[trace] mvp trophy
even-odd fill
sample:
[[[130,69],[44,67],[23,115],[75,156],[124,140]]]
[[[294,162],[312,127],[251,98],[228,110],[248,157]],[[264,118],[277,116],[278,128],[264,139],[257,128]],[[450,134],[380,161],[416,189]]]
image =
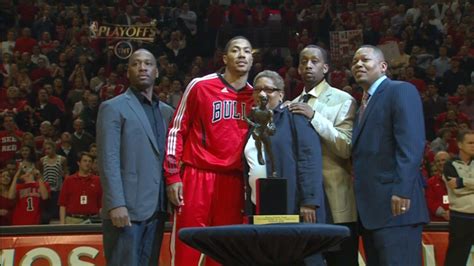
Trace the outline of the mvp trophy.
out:
[[[246,117],[246,121],[252,126],[251,134],[255,141],[257,151],[258,161],[259,165],[265,165],[264,153],[269,159],[271,174],[266,178],[258,178],[256,181],[256,199],[255,214],[248,217],[251,224],[293,223],[300,222],[300,215],[288,214],[287,201],[287,182],[286,178],[277,176],[275,161],[271,146],[271,141],[270,137],[275,133],[276,129],[273,120],[273,111],[266,107],[268,100],[266,96],[259,96],[259,106],[253,107],[249,117]]]

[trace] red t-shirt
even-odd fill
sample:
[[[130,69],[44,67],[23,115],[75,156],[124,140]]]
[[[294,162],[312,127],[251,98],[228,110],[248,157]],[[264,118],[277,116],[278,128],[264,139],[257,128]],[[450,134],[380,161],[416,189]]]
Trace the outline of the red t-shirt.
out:
[[[102,190],[99,177],[95,175],[81,176],[77,173],[67,177],[64,182],[59,196],[58,205],[66,207],[66,214],[81,215],[93,215],[98,214],[101,207]]]
[[[0,166],[3,167],[6,163],[8,161],[14,158],[16,153],[21,147],[21,139],[23,136],[23,132],[19,130],[15,130],[13,135],[12,133],[5,130],[1,131],[0,132]]]
[[[31,37],[29,38],[19,37],[21,38],[17,38],[14,49],[15,51],[19,51],[20,53],[27,52],[31,54],[34,46],[37,45],[37,41]]]
[[[30,183],[17,184],[17,191],[16,195],[17,203],[13,212],[12,219],[12,225],[36,225],[40,224],[41,220],[41,202],[42,200],[39,191],[39,182],[34,182]],[[46,182],[45,185],[49,194],[50,190],[49,185]]]
[[[26,100],[15,100],[13,103],[6,100],[5,98],[5,101],[0,101],[0,112],[6,112],[6,111],[15,113],[19,112],[24,111],[24,109],[27,105],[28,104]]]
[[[180,162],[201,169],[206,169],[217,172],[242,172],[242,154],[249,125],[244,119],[245,115],[250,113],[253,102],[251,85],[248,84],[238,92],[228,84],[220,74],[215,73],[203,77],[194,79],[189,83],[173,118],[169,132],[165,162],[164,166],[167,184],[178,182],[180,179],[177,166]]]
[[[214,5],[209,6],[207,16],[208,22],[208,26],[213,29],[218,29],[224,24],[225,18],[225,10],[222,6],[212,4]]]
[[[252,22],[253,26],[258,27],[264,26],[267,24],[270,14],[270,9],[266,7],[262,9],[264,10],[257,10],[256,8],[252,8],[251,11]]]
[[[229,8],[229,14],[228,14],[231,19],[232,24],[236,26],[246,26],[247,24],[247,17],[248,9],[246,5],[242,3],[240,4],[232,4]]]
[[[417,88],[417,89],[421,95],[426,89],[426,84],[422,79],[414,78],[407,81],[411,83]]]
[[[331,72],[330,71],[329,78],[331,86],[336,87],[334,88],[342,89],[343,87],[343,85],[347,79],[347,76],[345,72],[340,70],[335,70]]]

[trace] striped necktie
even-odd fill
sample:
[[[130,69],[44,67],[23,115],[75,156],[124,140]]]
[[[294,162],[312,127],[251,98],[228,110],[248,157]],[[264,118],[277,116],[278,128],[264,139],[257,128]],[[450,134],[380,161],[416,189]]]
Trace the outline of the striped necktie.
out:
[[[370,94],[365,91],[364,91],[362,99],[360,108],[359,109],[359,122],[362,118],[363,114],[364,113],[368,103],[369,97],[370,99]]]

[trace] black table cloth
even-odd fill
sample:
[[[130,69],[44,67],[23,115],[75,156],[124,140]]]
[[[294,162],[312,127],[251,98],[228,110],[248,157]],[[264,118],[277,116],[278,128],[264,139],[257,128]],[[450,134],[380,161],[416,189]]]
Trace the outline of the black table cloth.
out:
[[[298,223],[296,224],[239,225],[184,228],[179,231],[179,238],[188,245],[211,257],[217,261],[225,265],[290,265],[292,266],[301,264],[304,258],[319,252],[324,251],[338,244],[350,234],[347,227],[334,225]]]

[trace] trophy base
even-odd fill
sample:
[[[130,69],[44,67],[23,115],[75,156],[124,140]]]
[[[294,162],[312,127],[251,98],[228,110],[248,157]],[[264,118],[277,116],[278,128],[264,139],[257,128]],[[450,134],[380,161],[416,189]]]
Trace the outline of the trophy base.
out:
[[[252,215],[248,216],[248,222],[251,224],[260,225],[267,224],[288,223],[297,223],[301,222],[301,217],[298,215],[287,215],[283,214],[281,215]]]

